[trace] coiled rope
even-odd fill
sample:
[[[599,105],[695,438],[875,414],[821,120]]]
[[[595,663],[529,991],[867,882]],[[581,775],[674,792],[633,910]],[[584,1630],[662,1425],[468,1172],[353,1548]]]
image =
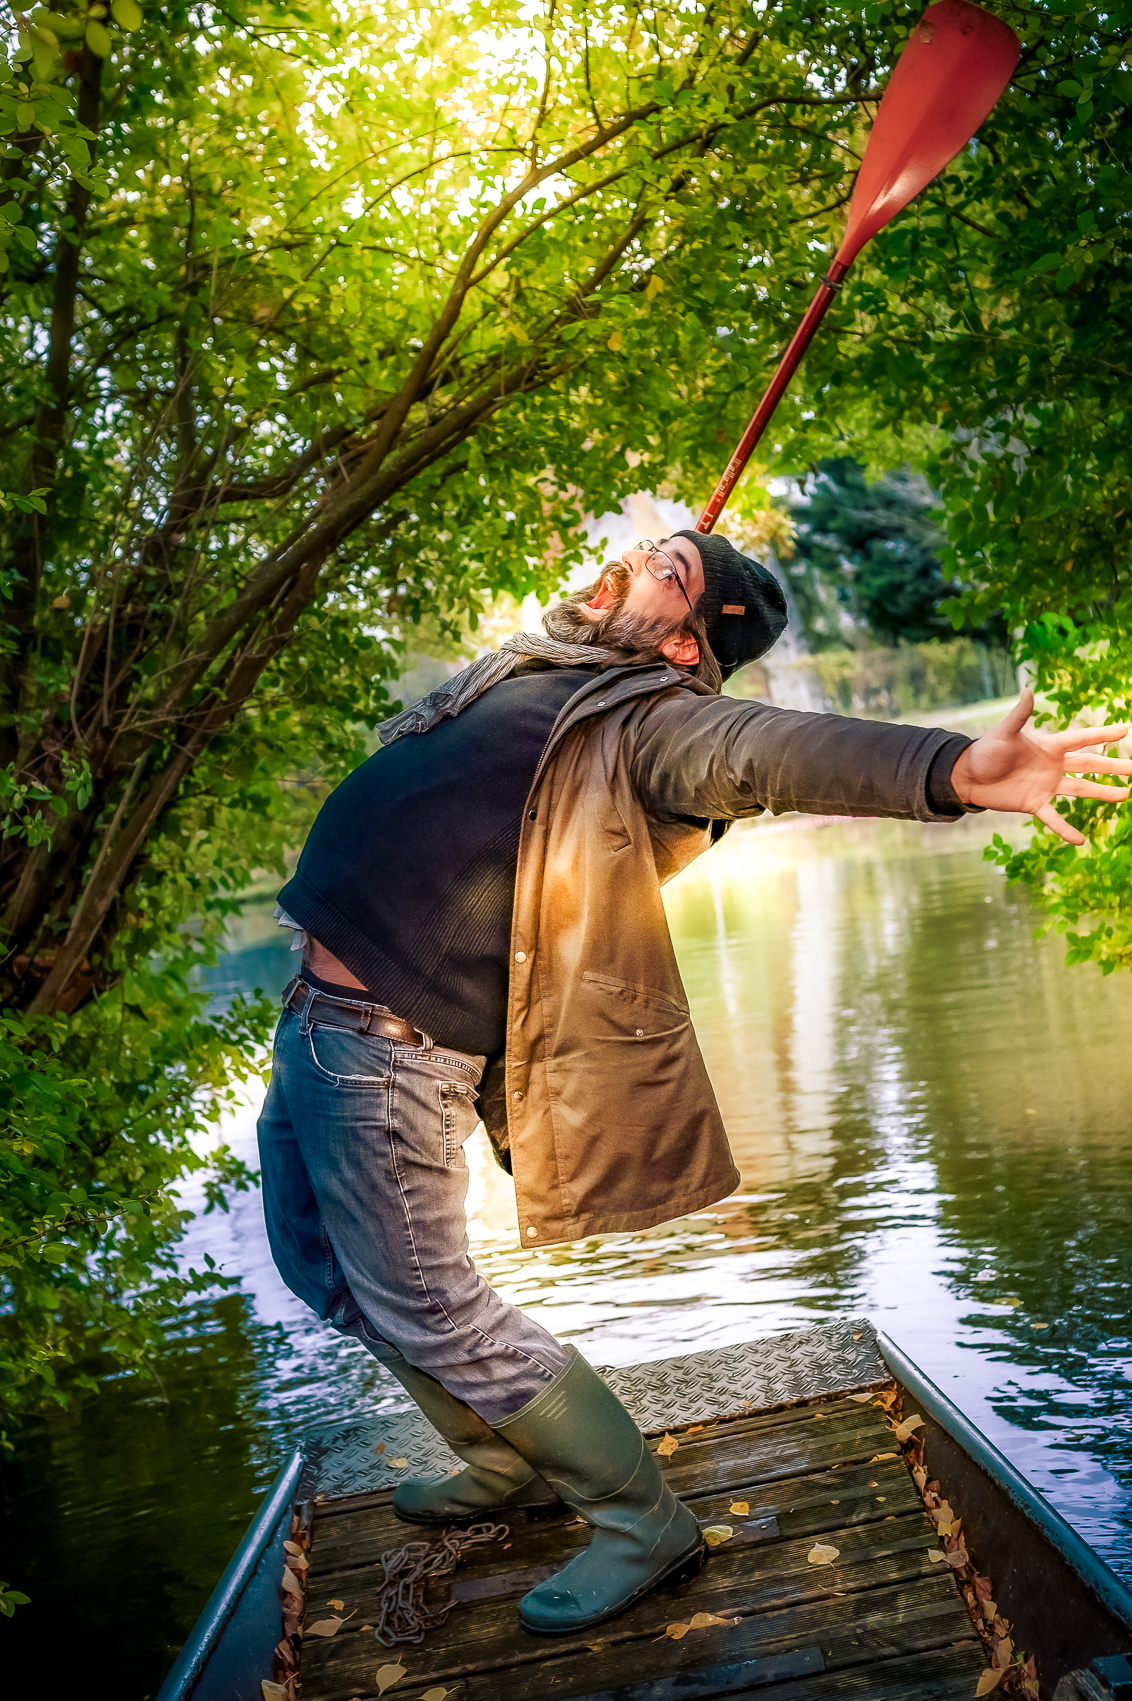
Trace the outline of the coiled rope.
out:
[[[377,1640],[387,1648],[401,1643],[420,1643],[426,1632],[443,1624],[457,1601],[451,1600],[437,1608],[428,1608],[425,1597],[429,1584],[451,1574],[469,1549],[509,1536],[509,1526],[484,1523],[474,1525],[462,1531],[448,1529],[438,1542],[412,1542],[397,1550],[391,1550],[380,1556],[385,1578],[378,1600],[379,1617],[374,1633]]]

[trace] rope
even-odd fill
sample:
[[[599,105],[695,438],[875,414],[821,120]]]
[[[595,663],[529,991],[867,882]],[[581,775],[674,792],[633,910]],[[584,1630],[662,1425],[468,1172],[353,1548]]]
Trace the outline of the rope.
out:
[[[444,1623],[457,1602],[452,1600],[434,1609],[427,1607],[425,1598],[428,1584],[451,1574],[469,1549],[505,1537],[510,1533],[508,1526],[485,1523],[472,1526],[464,1531],[447,1530],[437,1543],[411,1542],[400,1549],[387,1551],[381,1557],[385,1580],[379,1595],[379,1620],[374,1632],[376,1638],[383,1646],[392,1647],[399,1643],[420,1643],[426,1632]]]

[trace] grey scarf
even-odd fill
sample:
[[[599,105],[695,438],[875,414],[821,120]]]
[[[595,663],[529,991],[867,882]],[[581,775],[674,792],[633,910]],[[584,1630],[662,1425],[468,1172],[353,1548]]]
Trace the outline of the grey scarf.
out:
[[[426,732],[444,719],[458,715],[488,689],[513,672],[524,657],[533,657],[558,666],[601,665],[627,660],[626,651],[585,643],[569,643],[531,632],[520,632],[511,637],[498,650],[478,659],[413,706],[379,725],[376,729],[381,745],[386,746],[405,734]]]

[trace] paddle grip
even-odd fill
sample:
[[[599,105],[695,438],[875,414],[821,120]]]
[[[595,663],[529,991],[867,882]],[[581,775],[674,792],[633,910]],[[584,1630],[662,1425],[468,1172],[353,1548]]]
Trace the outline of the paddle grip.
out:
[[[725,470],[694,528],[701,533],[710,533],[795,371],[849,268],[847,264],[835,260],[831,265],[795,334]]]

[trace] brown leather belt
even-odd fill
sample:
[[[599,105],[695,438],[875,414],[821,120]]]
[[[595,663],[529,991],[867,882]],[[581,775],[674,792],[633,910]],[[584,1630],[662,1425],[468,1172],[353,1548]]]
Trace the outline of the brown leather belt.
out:
[[[419,1048],[425,1044],[425,1036],[409,1022],[372,1003],[334,997],[312,987],[299,976],[295,976],[281,994],[283,1006],[297,1014],[306,1015],[308,1021],[345,1028],[359,1033],[376,1035]]]

